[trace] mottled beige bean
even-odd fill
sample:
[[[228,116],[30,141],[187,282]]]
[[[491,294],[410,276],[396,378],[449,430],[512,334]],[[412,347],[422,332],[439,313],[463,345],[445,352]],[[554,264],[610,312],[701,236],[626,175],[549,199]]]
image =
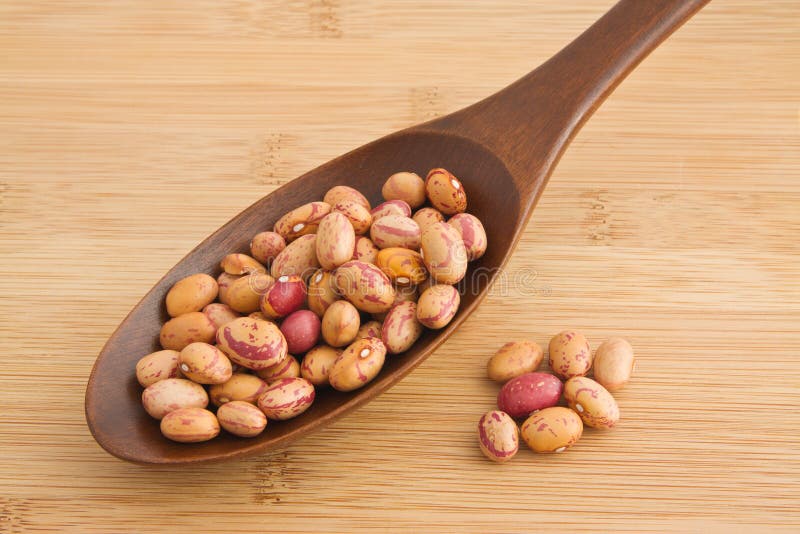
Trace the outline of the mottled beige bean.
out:
[[[411,217],[411,207],[405,201],[399,200],[390,200],[378,205],[373,209],[371,211],[372,220],[373,224],[381,218],[391,215],[395,215],[405,217]]]
[[[145,410],[150,416],[156,419],[161,419],[170,412],[182,408],[205,408],[208,404],[208,396],[204,388],[200,385],[188,380],[180,378],[168,378],[154,383],[147,387],[142,394],[142,403]]]
[[[386,348],[381,340],[376,338],[365,338],[356,341],[346,348],[333,364],[329,374],[329,382],[334,389],[341,391],[351,391],[362,387],[375,378],[380,371],[385,361]]]
[[[416,208],[424,204],[426,200],[425,182],[416,173],[410,172],[399,172],[392,175],[387,179],[382,188],[382,195],[385,200],[401,200],[406,202],[412,208]]]
[[[319,262],[316,255],[316,240],[317,236],[314,234],[308,234],[300,237],[288,244],[286,248],[276,257],[271,266],[271,273],[273,277],[277,278],[284,275],[296,275],[305,279],[315,272],[320,266]]]
[[[272,285],[275,281],[273,277],[265,273],[254,272],[250,274],[239,277],[229,283],[224,298],[220,295],[220,301],[229,306],[235,311],[244,314],[248,314],[254,312],[259,311],[261,297]]]
[[[582,376],[587,374],[592,364],[592,353],[588,342],[582,334],[576,331],[569,330],[561,332],[552,338],[549,344],[549,364],[554,373],[565,380],[575,376]]]
[[[441,212],[434,208],[428,207],[424,207],[415,212],[412,218],[419,225],[421,232],[424,232],[431,224],[444,221],[444,217]]]
[[[603,342],[597,349],[594,356],[593,365],[594,380],[601,384],[609,391],[621,390],[630,379],[633,372],[635,362],[633,349],[629,342],[622,338],[614,337]]]
[[[425,183],[427,196],[431,204],[442,213],[446,215],[452,215],[466,211],[467,205],[467,200],[465,191],[460,181],[447,170],[440,168],[429,170]]]
[[[241,317],[220,328],[217,332],[217,342],[219,346],[232,361],[246,368],[256,370],[264,369],[282,362],[287,354],[287,343],[278,327],[273,323],[247,317]]]
[[[423,333],[423,326],[418,320],[416,314],[416,309],[417,305],[413,302],[404,302],[394,306],[387,314],[382,326],[381,338],[389,354],[398,354],[406,351],[412,346]]]
[[[216,329],[206,315],[201,312],[190,312],[171,319],[162,326],[159,337],[162,348],[179,351],[191,343],[198,341],[208,343],[212,343]]]
[[[398,215],[388,215],[374,221],[370,229],[370,236],[373,243],[380,249],[384,249],[392,247],[400,247],[417,251],[420,247],[421,232],[419,226],[410,217]]]
[[[382,322],[377,320],[373,320],[365,323],[361,325],[357,334],[356,340],[365,338],[370,337],[374,337],[380,339],[382,336]]]
[[[341,347],[350,344],[355,338],[360,327],[360,316],[358,311],[353,304],[344,300],[340,300],[333,303],[327,310],[322,318],[321,329],[321,333],[323,338],[327,344],[333,347]]]
[[[613,396],[599,383],[587,377],[577,376],[567,380],[564,386],[564,397],[568,404],[580,417],[585,425],[597,429],[608,429],[614,427],[620,419],[620,413],[618,405]]]
[[[507,414],[501,411],[495,410],[485,413],[478,422],[478,435],[479,445],[484,455],[491,460],[500,463],[508,461],[515,456],[519,448],[519,430],[515,421]]]
[[[465,277],[468,261],[466,249],[460,235],[456,229],[444,222],[430,224],[421,237],[421,254],[426,267],[431,277],[441,284],[455,284]]]
[[[340,299],[335,284],[334,276],[332,272],[320,269],[309,279],[307,300],[308,308],[321,318],[330,305]]]
[[[317,230],[317,236],[315,248],[318,262],[323,269],[332,270],[351,259],[355,250],[355,233],[352,225],[346,216],[338,212],[333,212],[322,219]]]
[[[323,200],[332,206],[343,201],[350,201],[357,202],[368,210],[371,210],[371,205],[364,195],[352,187],[340,185],[332,188],[326,193]]]
[[[199,384],[221,384],[228,381],[232,375],[232,368],[230,359],[219,349],[211,344],[197,342],[189,345],[180,352],[179,367],[183,376]]]
[[[284,378],[271,384],[258,400],[259,407],[268,419],[279,420],[286,420],[298,416],[309,408],[313,402],[315,397],[314,386],[308,381],[302,378]]]
[[[212,303],[202,308],[202,313],[204,313],[217,329],[240,316],[240,314],[231,308],[229,305],[220,303]]]
[[[560,453],[574,445],[581,437],[583,430],[583,425],[580,417],[573,411],[568,408],[556,406],[540,410],[531,415],[523,424],[521,428],[521,435],[526,444],[534,451],[538,453]]]
[[[367,263],[375,263],[379,252],[379,250],[371,240],[367,237],[361,237],[357,238],[353,256],[353,260],[361,261]]]
[[[145,388],[161,380],[169,378],[179,378],[181,374],[178,366],[179,352],[174,350],[161,350],[147,355],[140,359],[136,365],[136,376],[140,385]]]
[[[542,347],[537,343],[525,340],[505,343],[489,360],[487,366],[487,376],[492,380],[502,383],[516,377],[536,370],[542,362],[544,355]]]
[[[211,385],[208,393],[212,403],[217,406],[234,401],[243,401],[255,404],[260,396],[267,389],[267,383],[258,377],[250,374],[240,373],[234,373],[228,381],[222,384]]]
[[[480,220],[476,217],[470,214],[464,213],[453,215],[447,222],[457,230],[461,237],[466,249],[468,261],[473,261],[478,259],[483,256],[487,248],[488,242],[487,236],[484,228]]]
[[[212,277],[206,274],[200,273],[186,277],[175,283],[166,295],[166,306],[168,314],[173,318],[186,313],[199,311],[216,299],[218,294],[219,289],[217,281]]]
[[[232,401],[220,407],[217,412],[217,418],[221,427],[228,432],[234,435],[247,438],[256,436],[262,433],[267,425],[267,419],[261,410],[252,404],[241,401]]]
[[[358,261],[350,261],[339,267],[335,273],[335,283],[338,293],[360,310],[369,313],[380,313],[389,309],[395,299],[395,291],[389,279],[377,266]]]
[[[291,355],[287,355],[287,357],[281,362],[268,368],[256,371],[257,376],[270,384],[283,378],[300,377],[300,367],[299,363],[295,357]]]
[[[362,235],[367,233],[372,223],[372,216],[369,210],[364,205],[351,200],[341,201],[333,205],[333,212],[338,212],[343,214],[350,222],[356,235]]]
[[[394,283],[401,286],[416,285],[424,281],[429,276],[421,256],[418,252],[406,248],[396,247],[382,249],[378,254],[375,263]]]
[[[315,233],[321,220],[332,211],[329,203],[316,201],[308,203],[292,210],[279,219],[274,226],[274,231],[284,238],[288,244],[301,236]]]
[[[460,296],[455,287],[443,284],[438,284],[427,289],[421,294],[417,304],[417,318],[422,325],[432,329],[440,329],[446,326],[452,319],[457,311],[460,304]]]
[[[183,408],[169,413],[161,420],[160,429],[163,435],[173,441],[184,443],[194,443],[207,441],[217,436],[220,431],[219,423],[215,415],[210,411],[200,408]]]
[[[303,360],[300,370],[301,376],[310,382],[315,386],[320,387],[329,385],[328,378],[330,370],[336,360],[343,351],[326,345],[318,345],[307,352]]]
[[[248,255],[237,253],[227,255],[221,260],[220,265],[224,272],[234,276],[247,274],[254,272],[266,272],[266,270],[262,264]]]
[[[286,241],[280,234],[270,231],[257,233],[251,240],[250,247],[252,257],[264,265],[269,265],[286,246]]]

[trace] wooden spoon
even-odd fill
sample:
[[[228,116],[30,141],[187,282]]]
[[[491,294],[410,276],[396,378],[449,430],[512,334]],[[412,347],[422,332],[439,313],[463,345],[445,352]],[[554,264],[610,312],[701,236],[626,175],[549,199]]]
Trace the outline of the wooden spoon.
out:
[[[182,464],[224,460],[271,451],[328,424],[389,388],[423,361],[454,332],[484,297],[490,284],[498,277],[515,247],[553,169],[572,138],[596,108],[644,57],[709,1],[705,0],[621,0],[589,29],[539,68],[496,94],[456,113],[386,136],[335,159],[307,173],[250,206],[200,244],[163,277],[122,322],[100,353],[88,382],[85,402],[86,418],[93,436],[104,449],[121,459],[144,464]],[[484,222],[490,247],[482,258],[470,266],[460,308],[453,321],[444,330],[427,332],[407,353],[390,357],[378,377],[365,387],[350,394],[321,389],[313,406],[298,418],[283,422],[270,422],[264,434],[247,440],[224,434],[208,442],[188,445],[171,442],[160,434],[158,422],[150,418],[141,407],[141,388],[135,378],[135,364],[140,357],[158,349],[158,332],[167,318],[163,297],[177,280],[199,271],[216,275],[220,258],[233,251],[247,251],[252,235],[271,228],[274,222],[288,210],[309,201],[320,200],[328,189],[341,183],[359,189],[374,203],[380,202],[380,189],[385,178],[398,171],[411,170],[423,176],[433,167],[445,167],[461,179],[468,195],[468,210]]]

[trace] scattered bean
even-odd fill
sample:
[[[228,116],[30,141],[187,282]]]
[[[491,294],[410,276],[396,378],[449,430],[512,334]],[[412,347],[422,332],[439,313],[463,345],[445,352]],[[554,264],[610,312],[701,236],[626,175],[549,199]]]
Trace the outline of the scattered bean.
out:
[[[592,364],[592,354],[588,341],[581,333],[574,331],[563,331],[552,338],[549,344],[549,363],[554,373],[565,380],[575,376],[582,376],[587,374]]]
[[[529,341],[507,342],[489,359],[487,366],[487,374],[490,379],[503,383],[513,378],[537,370],[543,359],[543,350],[537,343]]]
[[[602,385],[591,379],[583,376],[578,376],[568,379],[564,388],[564,397],[570,407],[577,412],[585,425],[597,429],[606,429],[614,427],[620,419],[620,413],[618,405],[613,396]]]
[[[493,461],[500,463],[508,461],[519,451],[519,429],[513,419],[507,414],[501,411],[494,410],[485,413],[478,422],[478,437],[481,450],[486,457]]]
[[[534,451],[540,453],[560,453],[574,445],[581,437],[583,430],[581,419],[576,413],[568,408],[555,406],[543,409],[531,415],[523,424],[521,428],[521,435],[526,444]]]
[[[530,372],[519,376],[506,383],[501,389],[497,398],[498,408],[515,418],[525,417],[538,410],[556,405],[563,390],[563,384],[558,378],[551,374],[538,372]]]
[[[596,350],[593,362],[593,368],[594,380],[601,384],[609,391],[616,391],[623,388],[626,383],[630,380],[635,363],[633,349],[625,339],[615,337],[604,341]]]

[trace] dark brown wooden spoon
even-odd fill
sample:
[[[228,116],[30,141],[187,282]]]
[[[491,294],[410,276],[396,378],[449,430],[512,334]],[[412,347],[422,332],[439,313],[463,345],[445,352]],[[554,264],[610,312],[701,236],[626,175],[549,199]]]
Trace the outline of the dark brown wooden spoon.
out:
[[[705,0],[621,0],[589,29],[543,65],[510,86],[476,104],[452,114],[384,137],[335,159],[307,173],[256,202],[200,244],[163,277],[122,322],[100,353],[88,382],[85,403],[86,418],[93,436],[106,451],[122,459],[143,464],[174,464],[218,461],[266,452],[282,446],[337,419],[386,390],[417,366],[451,335],[478,304],[510,257],[551,173],[572,138],[596,108],[644,57],[709,1]],[[219,259],[233,251],[247,251],[252,235],[271,228],[276,219],[293,207],[318,199],[333,185],[346,184],[361,190],[375,205],[384,179],[397,171],[410,170],[423,176],[433,167],[445,167],[461,179],[468,195],[468,210],[484,222],[490,244],[486,254],[469,269],[460,308],[453,321],[443,330],[427,332],[407,353],[390,357],[378,377],[365,387],[350,394],[321,389],[313,406],[298,418],[283,422],[272,422],[261,436],[245,440],[224,433],[212,441],[191,445],[171,442],[160,434],[158,422],[150,418],[141,407],[141,389],[134,376],[136,360],[158,348],[158,331],[167,318],[163,300],[170,287],[178,280],[197,271],[217,275]]]

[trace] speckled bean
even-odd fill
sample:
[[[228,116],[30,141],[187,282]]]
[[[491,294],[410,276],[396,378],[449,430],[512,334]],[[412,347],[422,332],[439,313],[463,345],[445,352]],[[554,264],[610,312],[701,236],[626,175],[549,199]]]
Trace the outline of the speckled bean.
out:
[[[365,323],[361,325],[357,334],[356,339],[362,339],[368,337],[374,337],[380,339],[382,336],[382,322],[377,320],[373,320]]]
[[[224,272],[234,276],[247,274],[253,272],[266,272],[264,266],[259,262],[248,255],[237,253],[227,255],[221,260],[220,265]]]
[[[371,240],[367,237],[357,237],[353,256],[352,260],[361,261],[367,263],[375,263],[379,252],[379,250]]]
[[[346,348],[335,361],[329,373],[329,382],[334,389],[341,391],[351,391],[364,386],[377,376],[385,362],[386,348],[381,340],[376,338],[365,338],[356,341]]]
[[[308,381],[302,378],[284,378],[271,384],[258,400],[258,406],[268,419],[279,420],[286,420],[298,416],[309,408],[313,402],[315,397],[314,386]]]
[[[395,284],[403,286],[414,285],[421,283],[429,276],[421,256],[418,252],[406,248],[396,247],[384,248],[379,252],[375,263]]]
[[[564,387],[562,383],[557,377],[548,373],[529,372],[512,379],[503,386],[497,396],[497,402],[498,408],[515,418],[525,417],[537,410],[557,405]]]
[[[422,324],[418,321],[416,313],[417,305],[413,302],[403,302],[393,307],[388,313],[382,326],[381,338],[389,354],[396,354],[404,352],[410,348],[422,334],[424,330]]]
[[[381,218],[392,215],[407,217],[411,217],[411,207],[404,200],[390,200],[380,204],[373,209],[371,211],[372,220],[373,224]]]
[[[577,412],[585,425],[597,429],[608,429],[614,427],[620,419],[620,413],[618,405],[613,396],[599,383],[589,378],[582,376],[576,376],[568,380],[564,387],[564,397],[570,407]]]
[[[199,384],[220,384],[229,380],[233,374],[230,359],[219,349],[211,344],[197,342],[189,345],[180,352],[179,367],[183,376]]]
[[[213,324],[203,312],[190,312],[171,319],[162,326],[159,337],[162,348],[179,351],[191,343],[198,341],[212,344],[216,330]]]
[[[554,373],[565,380],[575,376],[582,376],[587,374],[592,364],[592,353],[588,342],[582,334],[576,331],[563,331],[552,338],[549,344],[549,363]]]
[[[331,205],[326,202],[317,202],[308,203],[298,207],[287,213],[276,222],[274,226],[274,231],[283,237],[288,244],[301,236],[316,232],[319,224],[322,219],[331,212]]]
[[[207,305],[214,301],[217,297],[219,289],[217,281],[212,277],[206,274],[200,273],[184,278],[175,283],[166,295],[166,306],[168,314],[173,318],[186,313],[200,311]]]
[[[221,427],[228,432],[239,437],[254,437],[262,433],[267,425],[267,419],[263,412],[255,406],[249,403],[241,401],[232,401],[220,407],[217,412],[217,418]]]
[[[161,419],[170,412],[182,408],[205,408],[208,404],[208,396],[204,388],[200,385],[188,380],[180,378],[169,378],[154,383],[147,387],[142,394],[142,403],[146,412],[155,419]]]
[[[343,201],[353,201],[358,203],[365,207],[367,210],[371,210],[371,205],[364,195],[354,188],[347,186],[341,185],[339,186],[335,186],[326,193],[323,200],[332,206]]]
[[[465,213],[459,213],[450,218],[447,223],[455,228],[459,233],[466,249],[468,261],[473,261],[478,259],[483,256],[487,248],[488,240],[485,230],[480,220],[473,215]]]
[[[281,362],[266,369],[256,371],[257,376],[262,379],[268,384],[270,384],[278,380],[285,378],[300,377],[300,368],[299,363],[295,357],[291,355],[287,355],[287,357]]]
[[[211,385],[208,393],[212,403],[218,407],[228,402],[237,401],[243,401],[255,404],[260,396],[267,389],[267,383],[259,377],[250,374],[240,373],[234,373],[228,381],[222,384]]]
[[[183,408],[169,413],[161,420],[160,429],[163,435],[173,441],[184,443],[195,443],[211,440],[220,433],[220,425],[215,415],[210,411],[200,408]]]
[[[378,313],[389,310],[395,299],[395,291],[389,279],[377,266],[359,261],[349,261],[335,270],[335,284],[340,295],[350,302],[357,308],[368,313]]]
[[[286,241],[280,234],[270,231],[257,233],[252,239],[250,245],[250,249],[252,257],[264,265],[269,265],[286,246]]]
[[[419,226],[423,233],[431,224],[444,221],[444,217],[441,212],[434,208],[428,207],[424,207],[415,212],[412,218]]]
[[[318,262],[323,269],[332,270],[351,259],[355,249],[355,232],[351,223],[343,213],[333,212],[323,218],[318,227],[315,249]]]
[[[449,284],[455,284],[465,277],[467,266],[467,253],[462,238],[456,229],[444,222],[438,222],[430,225],[421,236],[421,254],[426,267],[432,278],[440,283]]]
[[[271,266],[271,273],[273,277],[277,278],[284,275],[297,275],[304,279],[308,277],[320,267],[316,254],[316,240],[317,236],[314,234],[308,234],[300,237],[288,244],[286,248],[276,257]]]
[[[245,314],[248,314],[259,310],[260,302],[262,296],[274,282],[274,278],[265,273],[254,273],[237,278],[229,283],[224,298],[220,297],[221,302],[231,307],[234,311]]]
[[[330,305],[340,299],[335,284],[334,276],[332,272],[320,269],[310,277],[308,287],[307,303],[310,310],[322,317]]]
[[[635,363],[633,349],[629,342],[622,338],[615,337],[604,341],[596,350],[593,361],[593,368],[594,380],[601,384],[609,391],[616,391],[623,388],[626,383],[630,380]]]
[[[229,357],[232,361],[246,368],[255,370],[264,369],[283,361],[287,354],[287,343],[282,333],[274,323],[246,317],[242,317],[230,322],[217,331],[217,341],[219,346]]]
[[[341,347],[350,344],[355,338],[360,327],[360,316],[358,311],[353,304],[343,299],[332,304],[327,310],[322,318],[321,329],[322,336],[326,343],[333,347]]]
[[[486,457],[493,461],[500,463],[508,461],[519,451],[519,430],[515,421],[507,414],[501,411],[493,410],[484,414],[478,422],[478,439],[481,450]]]
[[[487,366],[487,376],[492,380],[503,383],[522,374],[535,371],[541,363],[544,355],[541,346],[534,342],[528,341],[516,341],[504,344],[489,360]]]
[[[326,345],[320,345],[307,352],[303,360],[300,370],[301,376],[310,382],[315,386],[319,387],[329,385],[328,376],[333,364],[343,351]]]
[[[400,247],[417,251],[420,247],[421,232],[418,225],[410,217],[397,215],[388,215],[374,221],[370,229],[370,236],[373,242],[379,249],[383,249],[393,247]]]
[[[554,406],[539,411],[531,415],[523,424],[521,428],[521,436],[530,449],[538,453],[560,453],[574,445],[581,437],[583,430],[583,425],[580,418],[575,412],[565,407]]]
[[[417,318],[422,325],[432,329],[439,329],[445,327],[452,319],[457,311],[460,304],[460,296],[455,287],[444,284],[437,284],[427,289],[421,294],[417,303]]]
[[[231,308],[229,305],[220,303],[210,303],[201,310],[208,318],[214,326],[217,329],[240,316],[240,314]]]
[[[445,169],[439,168],[430,170],[425,181],[426,193],[431,205],[447,216],[466,211],[467,205],[467,200],[465,191],[461,183],[455,176]]]
[[[136,376],[140,385],[145,388],[159,381],[169,378],[177,378],[181,376],[178,364],[180,352],[173,350],[161,350],[147,355],[141,358],[136,365]]]
[[[382,195],[385,200],[403,200],[412,208],[416,208],[424,204],[426,200],[425,182],[416,173],[410,172],[399,172],[390,176],[384,184],[381,191]]]
[[[337,202],[333,207],[333,212],[337,212],[343,214],[350,222],[356,235],[362,235],[367,233],[372,223],[372,216],[369,210],[363,204],[350,200]]]
[[[278,278],[261,297],[260,302],[260,310],[266,318],[272,320],[284,317],[300,309],[306,303],[306,286],[302,278],[296,275],[283,275]]]

